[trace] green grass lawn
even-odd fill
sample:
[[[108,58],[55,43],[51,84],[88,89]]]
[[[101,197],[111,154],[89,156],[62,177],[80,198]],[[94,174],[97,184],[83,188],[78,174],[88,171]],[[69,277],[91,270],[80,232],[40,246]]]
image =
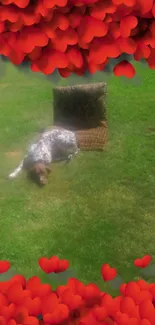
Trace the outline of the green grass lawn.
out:
[[[37,264],[38,257],[57,255],[61,258],[66,258],[70,260],[72,268],[76,270],[78,278],[85,282],[94,282],[103,288],[99,267],[105,262],[117,268],[125,282],[136,278],[140,273],[133,265],[133,260],[146,254],[151,254],[155,259],[155,113],[155,72],[138,65],[137,69],[141,70],[143,81],[139,87],[129,84],[124,84],[117,78],[113,77],[108,83],[108,108],[109,130],[109,141],[105,153],[81,153],[68,165],[60,164],[54,166],[48,186],[42,189],[38,188],[28,181],[24,173],[14,181],[7,181],[6,176],[19,162],[28,143],[33,137],[40,127],[50,125],[52,118],[52,83],[45,78],[31,73],[24,74],[9,64],[6,64],[6,73],[0,80],[0,150],[1,154],[0,169],[0,259],[8,259],[13,265],[16,270],[26,276],[37,274],[44,278]],[[104,289],[110,290],[109,284]]]

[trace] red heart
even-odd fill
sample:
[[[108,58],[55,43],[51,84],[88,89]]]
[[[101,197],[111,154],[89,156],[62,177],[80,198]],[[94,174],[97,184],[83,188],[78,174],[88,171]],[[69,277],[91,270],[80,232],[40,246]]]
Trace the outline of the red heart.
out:
[[[113,299],[109,294],[105,294],[102,298],[101,301],[101,306],[104,306],[110,315],[111,313],[112,315],[113,310],[114,312],[115,307],[115,303]]]
[[[36,317],[30,316],[29,316],[25,318],[23,324],[26,325],[39,325],[39,321]]]
[[[124,295],[130,297],[134,299],[134,297],[140,295],[140,288],[137,283],[131,281],[131,282],[128,283],[125,288]]]
[[[94,316],[93,313],[89,312],[87,312],[80,320],[79,325],[97,325],[101,324],[106,325],[111,325],[113,324],[109,324],[107,321],[107,320],[106,318],[106,322],[103,322],[99,323]]]
[[[135,317],[136,313],[135,308],[136,310],[136,306],[135,303],[133,299],[129,297],[124,297],[121,301],[120,306],[120,310],[121,312],[126,314],[130,317]]]
[[[135,28],[138,24],[138,19],[134,16],[126,16],[128,17],[124,17],[122,20],[121,18],[120,28],[121,36],[124,37],[129,37],[131,33],[131,30]]]
[[[136,282],[142,291],[143,290],[149,290],[149,284],[145,281],[142,279],[141,279]]]
[[[10,285],[10,282],[8,281],[3,281],[5,282],[0,282],[0,293],[4,293],[4,295],[7,291]]]
[[[116,41],[115,45],[119,48],[120,52],[120,53],[124,52],[128,54],[134,54],[137,48],[137,44],[136,43],[131,37],[127,38],[119,37]],[[130,63],[129,62],[124,60],[124,61],[119,62],[124,65],[124,66],[128,64],[126,63]]]
[[[84,284],[78,280],[74,278],[70,278],[68,281],[67,285],[73,292],[74,293],[79,295],[83,297],[84,297],[85,291],[86,289],[84,288],[86,288]]]
[[[143,58],[149,58],[150,54],[151,54],[151,50],[150,50],[149,46],[145,45],[146,44],[139,43],[138,45],[137,43],[137,48],[135,53],[134,54],[134,59],[138,61],[142,59]]]
[[[17,41],[18,46],[21,51],[28,54],[36,47],[34,46],[46,46],[48,43],[48,38],[44,32],[40,29],[36,27],[32,26],[24,26],[19,35]],[[32,33],[30,34],[34,37],[31,38],[28,38],[28,33]]]
[[[101,270],[102,277],[104,281],[110,281],[114,279],[116,277],[117,273],[117,272],[115,268],[111,268],[108,264],[103,264]]]
[[[28,280],[26,284],[26,288],[28,291],[29,289],[31,293],[31,297],[33,298],[37,296],[38,288],[39,286],[40,288],[41,283],[40,279],[38,278],[40,277],[34,276],[29,279]]]
[[[57,307],[59,303],[59,300],[56,294],[54,293],[52,293],[46,297],[42,300],[42,314],[45,315],[43,314],[53,313],[53,312]]]
[[[97,321],[100,322],[104,321],[107,316],[108,316],[108,312],[106,308],[103,306],[101,307],[97,307],[93,310],[93,314]]]
[[[83,302],[82,298],[78,295],[73,294],[71,290],[70,289],[66,289],[62,294],[60,297],[60,299],[62,303],[63,304],[67,305],[70,310],[74,310],[82,306]]]
[[[30,291],[28,290],[23,290],[23,288],[21,284],[17,282],[15,282],[15,283],[11,285],[8,289],[7,293],[7,297],[10,303],[19,304],[21,304],[21,301],[28,297],[30,297]]]
[[[14,303],[13,305],[12,302],[9,306],[5,306],[1,308],[1,316],[3,316],[7,321],[12,318],[14,317],[15,312],[16,308]]]
[[[105,20],[106,14],[110,13],[110,14],[115,12],[116,10],[116,6],[112,3],[110,1],[110,3],[106,1],[102,2],[99,2],[95,4],[91,9],[90,7],[90,14],[91,16],[100,20]]]
[[[80,40],[84,43],[90,43],[93,39],[95,37],[102,37],[106,35],[107,34],[108,26],[104,21],[96,19],[96,18],[89,16],[83,16],[79,26],[78,26],[77,30]]]
[[[10,263],[9,262],[4,260],[5,261],[1,260],[0,263],[0,274],[3,273],[7,272],[10,268]]]
[[[29,0],[14,0],[14,3],[20,8],[24,8],[29,4]]]
[[[47,296],[51,293],[52,293],[52,287],[48,284],[41,284],[38,288],[37,296],[41,298],[41,299]]]
[[[41,269],[46,273],[51,273],[50,262],[51,261],[47,258],[45,257],[41,257],[43,258],[40,258],[38,262]]]
[[[143,301],[148,300],[152,301],[152,295],[149,291],[145,290],[141,290],[139,295],[136,295],[138,296],[134,298],[135,303],[138,305]]]
[[[59,68],[58,70],[60,75],[64,78],[68,77],[71,73],[71,72],[68,68],[64,68],[64,69]]]
[[[59,324],[61,323],[67,319],[69,315],[69,311],[67,306],[62,304],[59,304],[56,309],[54,309],[53,313],[50,313],[43,315],[43,319],[46,324],[52,324],[50,325]]]
[[[150,284],[149,287],[149,292],[150,292],[152,296],[154,301],[155,301],[155,284]]]
[[[37,297],[33,299],[29,298],[27,298],[24,302],[24,306],[26,307],[28,311],[30,316],[36,316],[36,317],[41,314],[41,299],[38,297]],[[19,321],[18,323],[20,323]]]
[[[154,324],[155,315],[155,311],[154,306],[152,302],[148,300],[144,300],[139,306],[139,311],[141,320],[142,318],[147,319]]]
[[[119,325],[127,325],[129,321],[129,319],[128,315],[124,314],[126,313],[117,312],[115,316],[116,323]]]
[[[10,281],[10,285],[14,283],[20,283],[22,285],[23,289],[26,287],[26,281],[25,277],[19,274],[18,274],[14,276],[10,279],[9,283]]]
[[[70,24],[69,25],[69,21],[66,16],[67,15],[65,15],[61,13],[56,11],[54,14],[52,21],[50,21],[51,27],[52,30],[56,30],[58,27],[59,29],[64,31],[68,29]],[[47,2],[46,3],[47,5]]]
[[[57,287],[56,292],[58,296],[61,296],[66,289],[68,289],[68,287],[64,285],[61,285]]]
[[[145,13],[147,13],[152,9],[153,3],[155,1],[151,0],[146,0],[148,1],[141,0],[137,0],[136,2],[137,8],[135,9],[139,9],[140,12],[144,14]]]
[[[75,66],[77,68],[81,68],[83,64],[83,57],[81,53],[78,48],[74,47],[70,48],[67,51],[67,55],[69,62]]]
[[[52,292],[52,289],[50,285],[48,284],[42,284],[39,278],[35,276],[31,278],[27,281],[26,289],[28,289],[31,293],[31,297],[33,298],[38,297],[42,298],[42,297],[46,296]]]
[[[15,313],[14,318],[17,324],[23,324],[24,319],[29,316],[29,314],[27,309],[24,305],[24,307],[17,307]]]
[[[120,289],[119,289],[121,294],[124,295],[127,284],[124,283],[120,285]]]
[[[140,260],[140,258],[135,260],[134,263],[135,266],[140,268],[144,268],[148,266],[152,260],[152,257],[150,255],[147,255],[143,256]]]
[[[119,62],[121,63],[116,64],[113,70],[114,73],[116,77],[124,76],[128,78],[133,78],[135,74],[135,69],[128,61],[124,60],[124,61]]]
[[[35,17],[32,13],[32,11],[25,11],[27,10],[21,12],[21,20],[19,20],[19,24],[21,21],[23,25],[28,26],[33,25],[35,23],[40,22],[38,21],[39,17],[39,13],[38,15],[37,13]]]
[[[50,273],[55,272],[55,273],[64,272],[67,268],[68,270],[69,264],[68,260],[60,260],[57,256],[53,256],[49,259],[45,257],[40,258],[38,262],[42,270],[46,273]]]
[[[122,296],[118,296],[114,298],[112,302],[112,306],[111,311],[112,309],[112,315],[115,315],[116,312],[120,311],[120,305],[123,298]]]
[[[80,9],[81,8],[73,8],[73,9],[70,13],[69,11],[68,17],[70,24],[72,28],[77,28],[79,25],[81,21],[82,17],[82,13]]]
[[[59,268],[60,262],[59,258],[57,256],[53,256],[49,259],[50,263],[50,273],[53,272],[57,273],[56,272],[58,271],[59,273]],[[63,268],[63,265],[62,266]]]
[[[57,273],[66,271],[69,267],[69,263],[68,260],[59,260],[58,270],[54,272]]]
[[[32,49],[32,51],[28,56],[29,58],[32,62],[40,58],[42,54],[42,49],[39,47],[35,47],[33,51]]]
[[[85,287],[84,298],[84,299],[89,300],[93,299],[100,298],[100,293],[101,293],[98,287],[94,284],[91,283],[89,284]]]

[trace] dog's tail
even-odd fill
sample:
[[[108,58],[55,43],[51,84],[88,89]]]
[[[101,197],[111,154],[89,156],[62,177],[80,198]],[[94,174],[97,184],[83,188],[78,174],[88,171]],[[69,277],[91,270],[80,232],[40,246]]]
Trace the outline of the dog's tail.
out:
[[[20,164],[18,166],[12,173],[8,175],[8,179],[12,179],[17,177],[20,172],[21,172],[23,168],[24,160],[22,160]]]

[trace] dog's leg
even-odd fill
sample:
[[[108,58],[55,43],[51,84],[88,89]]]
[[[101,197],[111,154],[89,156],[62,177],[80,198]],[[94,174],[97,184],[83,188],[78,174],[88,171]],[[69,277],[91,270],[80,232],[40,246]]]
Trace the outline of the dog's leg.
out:
[[[73,158],[75,156],[79,153],[80,149],[76,148],[78,149],[73,153],[68,155],[67,160],[66,158],[66,163],[69,163]]]

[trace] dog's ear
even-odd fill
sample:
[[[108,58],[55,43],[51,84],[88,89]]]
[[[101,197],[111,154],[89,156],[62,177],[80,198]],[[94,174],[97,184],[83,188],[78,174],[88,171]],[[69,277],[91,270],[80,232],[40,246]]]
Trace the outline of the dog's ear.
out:
[[[30,172],[37,174],[40,174],[41,168],[42,170],[42,165],[41,167],[39,163],[34,164],[30,169]]]

